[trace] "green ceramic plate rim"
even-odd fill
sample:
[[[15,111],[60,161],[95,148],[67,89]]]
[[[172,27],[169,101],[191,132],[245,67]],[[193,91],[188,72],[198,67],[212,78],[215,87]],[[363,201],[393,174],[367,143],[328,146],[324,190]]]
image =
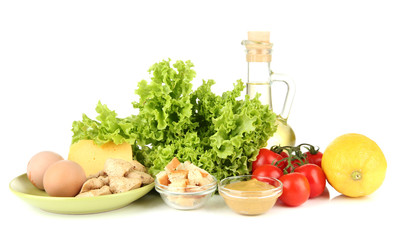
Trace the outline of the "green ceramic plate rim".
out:
[[[125,196],[131,195],[135,193],[135,191],[139,192],[143,191],[143,190],[148,192],[143,195],[143,196],[147,194],[149,192],[154,188],[155,184],[154,182],[143,187],[126,192],[122,193],[108,195],[89,197],[76,198],[74,197],[60,197],[44,196],[25,193],[16,190],[12,188],[12,183],[17,180],[17,179],[25,176],[27,179],[26,173],[24,173],[14,178],[10,181],[9,186],[10,191],[14,193],[17,196],[22,198],[29,199],[48,201],[78,201],[82,202],[89,201],[104,200],[109,199],[122,198]],[[131,201],[134,202],[135,200]],[[96,212],[98,211],[93,211]],[[104,211],[99,211],[102,212]]]

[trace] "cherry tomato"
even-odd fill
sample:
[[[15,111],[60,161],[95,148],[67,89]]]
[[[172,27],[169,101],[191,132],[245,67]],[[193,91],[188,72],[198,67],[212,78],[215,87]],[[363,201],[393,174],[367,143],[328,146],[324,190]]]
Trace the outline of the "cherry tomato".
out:
[[[260,149],[259,153],[256,159],[252,164],[252,172],[253,172],[260,166],[268,164],[272,164],[282,159],[282,156],[268,149],[264,148]]]
[[[323,171],[320,167],[315,164],[306,164],[296,168],[294,171],[302,174],[306,177],[309,183],[310,187],[310,198],[313,198],[318,196],[322,194],[325,188],[326,184],[326,179],[325,175]]]
[[[285,204],[289,206],[294,206],[292,207],[298,206],[302,204],[308,200],[310,195],[310,187],[309,183],[307,179],[304,174],[293,172],[295,173],[289,173],[283,176],[279,179],[283,184],[283,194],[279,197],[281,201]]]
[[[251,178],[256,178],[257,180],[262,181],[262,177],[269,177],[279,179],[282,175],[283,177],[283,173],[281,169],[273,165],[267,164],[265,165],[263,165],[257,168],[256,169],[252,174],[253,174],[253,177]]]
[[[318,151],[317,153],[313,154],[310,152],[305,152],[305,154],[307,158],[309,163],[315,164],[319,166],[320,167],[321,167],[321,163],[323,154],[322,153]]]

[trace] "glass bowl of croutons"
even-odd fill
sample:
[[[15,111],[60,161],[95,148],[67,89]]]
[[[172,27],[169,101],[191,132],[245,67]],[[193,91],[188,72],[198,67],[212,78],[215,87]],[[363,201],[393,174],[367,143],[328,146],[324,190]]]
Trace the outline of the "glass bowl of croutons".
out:
[[[181,164],[175,157],[165,168],[166,169],[156,175],[155,184],[155,188],[165,203],[170,207],[181,210],[190,210],[200,208],[213,196],[215,191],[217,188],[217,179],[206,171],[194,165],[187,161]]]

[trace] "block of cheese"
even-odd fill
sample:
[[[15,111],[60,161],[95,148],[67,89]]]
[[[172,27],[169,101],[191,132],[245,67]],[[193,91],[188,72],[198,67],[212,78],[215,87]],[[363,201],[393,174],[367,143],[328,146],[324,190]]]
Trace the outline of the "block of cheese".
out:
[[[109,142],[102,145],[97,145],[91,140],[80,140],[80,141],[71,145],[68,157],[68,161],[69,160],[76,162],[83,168],[87,176],[95,174],[104,169],[105,161],[109,158],[121,159],[129,161],[132,161],[132,149],[130,144],[126,143],[116,145],[112,142]]]

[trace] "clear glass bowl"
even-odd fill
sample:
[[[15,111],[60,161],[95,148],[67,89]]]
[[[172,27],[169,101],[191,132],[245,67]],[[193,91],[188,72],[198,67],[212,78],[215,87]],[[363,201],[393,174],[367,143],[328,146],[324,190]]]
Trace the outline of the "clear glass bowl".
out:
[[[227,184],[238,182],[250,180],[252,179],[252,175],[244,175],[240,176],[229,177],[224,179],[219,182],[218,187],[219,194],[223,197],[225,202],[232,210],[240,214],[247,215],[257,215],[262,214],[266,212],[273,207],[279,196],[281,196],[283,187],[282,183],[278,179],[266,177],[261,177],[257,176],[257,179],[263,182],[265,182],[275,187],[269,190],[251,191],[247,191],[233,190],[225,187]]]
[[[215,191],[217,187],[217,179],[213,176],[211,177],[215,180],[213,182],[207,185],[195,187],[185,187],[179,188],[173,187],[173,191],[167,186],[159,183],[158,179],[155,180],[155,187],[156,191],[160,194],[164,202],[169,206],[176,209],[183,210],[189,210],[196,209],[201,207],[213,196]]]

